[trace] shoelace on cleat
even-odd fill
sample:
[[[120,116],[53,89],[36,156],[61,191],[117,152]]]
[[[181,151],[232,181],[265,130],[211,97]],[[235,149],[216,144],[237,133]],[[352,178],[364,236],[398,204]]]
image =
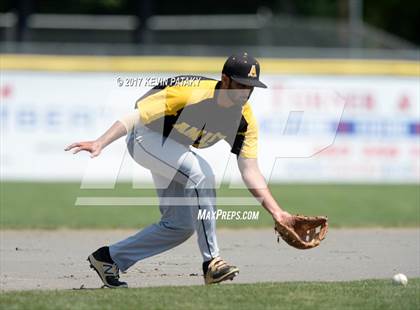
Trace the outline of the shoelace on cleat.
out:
[[[213,262],[210,263],[209,268],[210,270],[215,271],[221,269],[222,267],[229,266],[224,260],[219,257],[217,258],[215,258]]]

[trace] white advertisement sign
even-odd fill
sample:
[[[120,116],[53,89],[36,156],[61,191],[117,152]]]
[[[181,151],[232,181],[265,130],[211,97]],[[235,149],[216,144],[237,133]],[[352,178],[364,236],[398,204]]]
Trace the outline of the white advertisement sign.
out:
[[[259,124],[259,161],[267,180],[285,182],[419,182],[420,134],[420,111],[418,77],[348,76],[296,76],[266,75],[262,79],[269,85],[269,89],[255,89],[250,101]],[[135,101],[163,78],[174,76],[170,73],[153,75],[139,74],[2,71],[0,84],[1,150],[1,180],[82,180],[85,187],[98,181],[105,187],[111,187],[116,180],[128,180],[138,184],[152,182],[148,172],[133,162],[126,151],[125,143],[122,139],[111,145],[97,158],[92,159],[86,154],[74,155],[64,152],[64,147],[72,142],[95,139],[100,135],[120,117],[134,108]],[[235,162],[235,156],[230,154],[228,144],[220,141],[215,146],[198,151],[212,164],[219,181],[238,183],[239,177]],[[214,78],[219,76],[207,75]]]

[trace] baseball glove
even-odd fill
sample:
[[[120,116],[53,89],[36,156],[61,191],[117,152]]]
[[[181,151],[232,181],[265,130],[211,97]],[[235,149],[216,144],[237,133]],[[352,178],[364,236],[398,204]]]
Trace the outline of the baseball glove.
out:
[[[325,238],[328,228],[328,221],[327,217],[321,216],[314,216],[314,217],[298,215],[293,215],[292,226],[287,225],[280,223],[276,221],[274,229],[277,235],[277,243],[280,237],[287,243],[292,246],[298,249],[308,249],[313,248],[319,245],[321,241]]]

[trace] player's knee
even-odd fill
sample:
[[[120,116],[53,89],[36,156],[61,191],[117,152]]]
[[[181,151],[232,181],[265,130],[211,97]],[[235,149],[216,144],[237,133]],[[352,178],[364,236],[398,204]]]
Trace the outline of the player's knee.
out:
[[[190,226],[179,226],[181,227],[177,227],[177,230],[178,234],[182,235],[182,238],[186,239],[185,240],[189,238],[194,234],[195,230],[195,228]]]
[[[187,228],[183,228],[183,231],[185,235],[187,238],[191,237],[194,233],[195,232],[195,228],[193,227],[189,227]]]
[[[178,229],[182,231],[187,238],[194,234],[195,230],[195,223],[194,223],[190,221],[188,221],[181,223],[178,227]]]
[[[175,231],[178,233],[183,235],[187,237],[191,236],[195,231],[195,227],[194,223],[184,222],[179,222],[177,223],[163,223],[163,224],[165,227]]]
[[[196,177],[196,181],[197,181],[195,185],[196,188],[204,189],[214,189],[216,181],[215,180],[215,175],[211,173],[212,174],[206,174],[202,173]]]

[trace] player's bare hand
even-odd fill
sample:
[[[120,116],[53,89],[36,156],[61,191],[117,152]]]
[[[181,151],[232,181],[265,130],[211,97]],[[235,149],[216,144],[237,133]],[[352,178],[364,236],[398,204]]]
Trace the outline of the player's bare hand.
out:
[[[81,151],[86,151],[90,153],[92,158],[98,156],[101,152],[102,148],[102,144],[97,141],[86,141],[84,142],[77,142],[72,144],[68,146],[63,150],[68,151],[72,151],[74,155]]]

